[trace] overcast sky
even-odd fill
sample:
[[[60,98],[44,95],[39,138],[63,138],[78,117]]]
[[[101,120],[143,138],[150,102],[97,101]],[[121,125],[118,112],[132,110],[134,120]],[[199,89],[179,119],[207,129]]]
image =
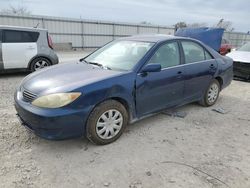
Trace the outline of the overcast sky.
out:
[[[203,23],[207,23],[212,26],[219,21],[219,19],[223,18],[228,21],[232,21],[235,30],[245,32],[250,31],[250,0],[0,0],[0,8],[8,8],[9,5],[16,6],[26,6],[33,14],[40,15],[46,15],[62,17],[70,17],[88,19],[125,22],[129,22],[136,23],[145,21],[156,24],[171,26],[180,21],[184,21],[188,23],[192,23],[196,22]]]

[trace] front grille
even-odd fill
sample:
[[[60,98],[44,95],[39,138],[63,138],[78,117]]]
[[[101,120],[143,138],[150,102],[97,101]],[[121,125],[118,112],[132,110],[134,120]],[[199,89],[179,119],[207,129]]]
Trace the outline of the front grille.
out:
[[[23,100],[26,102],[32,102],[37,96],[37,95],[31,92],[24,89],[22,91]]]
[[[234,71],[241,71],[241,72],[250,74],[250,63],[235,62],[234,63],[233,65]]]

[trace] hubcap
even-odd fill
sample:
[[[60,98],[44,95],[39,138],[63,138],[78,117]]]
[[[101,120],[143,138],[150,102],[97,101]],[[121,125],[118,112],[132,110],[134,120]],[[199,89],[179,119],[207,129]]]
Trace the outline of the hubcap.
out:
[[[102,139],[110,139],[116,136],[120,131],[122,127],[123,123],[123,117],[121,113],[117,110],[113,109],[110,109],[102,114],[99,118],[96,125],[96,131],[98,136]]]
[[[34,69],[37,70],[41,69],[45,67],[49,66],[48,62],[47,62],[43,60],[39,61],[38,60],[35,64]]]
[[[219,90],[219,88],[217,84],[213,83],[210,87],[208,91],[208,101],[210,104],[215,102],[218,96]]]

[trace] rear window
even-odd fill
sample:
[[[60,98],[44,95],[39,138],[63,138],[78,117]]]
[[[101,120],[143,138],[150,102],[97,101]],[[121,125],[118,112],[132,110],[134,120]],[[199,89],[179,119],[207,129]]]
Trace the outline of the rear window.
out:
[[[184,41],[183,40],[182,45],[184,52],[185,59],[185,63],[191,63],[195,62],[204,61],[205,59],[204,49],[199,45],[193,42],[188,41]]]
[[[182,41],[182,45],[184,53],[185,59],[185,63],[190,63],[213,59],[213,58],[203,47],[198,44],[194,42],[188,41]]]
[[[208,60],[213,59],[213,58],[205,49],[205,56],[206,60]]]
[[[39,36],[39,32],[24,31],[10,30],[4,30],[3,33],[3,42],[8,43],[22,43],[37,42]]]

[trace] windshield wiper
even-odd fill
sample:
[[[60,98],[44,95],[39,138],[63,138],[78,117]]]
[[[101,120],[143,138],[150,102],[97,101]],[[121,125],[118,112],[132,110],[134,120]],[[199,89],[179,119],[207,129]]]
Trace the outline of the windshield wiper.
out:
[[[98,66],[104,69],[113,70],[111,68],[107,66],[103,66],[102,64],[95,62],[89,62],[87,61],[83,58],[78,61],[82,62],[82,61],[88,64],[90,64]]]
[[[89,63],[83,58],[79,59],[80,63],[81,62]]]
[[[100,67],[103,68],[105,67],[102,65],[102,64],[94,62],[86,62],[89,64],[95,65]]]

